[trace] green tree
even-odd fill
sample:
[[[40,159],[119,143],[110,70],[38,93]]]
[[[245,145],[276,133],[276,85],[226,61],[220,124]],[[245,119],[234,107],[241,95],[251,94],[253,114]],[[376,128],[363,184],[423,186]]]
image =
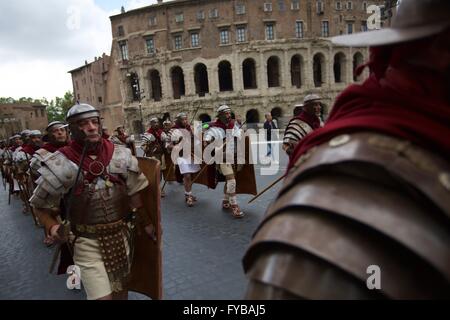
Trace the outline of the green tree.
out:
[[[16,103],[15,102],[15,100],[11,97],[0,97],[0,104]]]
[[[61,97],[57,97],[49,102],[45,98],[41,99],[41,103],[47,106],[47,113],[49,122],[56,121],[64,121],[67,112],[73,105],[73,92],[67,91],[61,99]]]
[[[60,106],[57,105],[54,100],[49,101],[51,102],[45,101],[45,102],[48,119],[49,122],[56,121],[63,121],[65,117],[64,118],[64,113]]]

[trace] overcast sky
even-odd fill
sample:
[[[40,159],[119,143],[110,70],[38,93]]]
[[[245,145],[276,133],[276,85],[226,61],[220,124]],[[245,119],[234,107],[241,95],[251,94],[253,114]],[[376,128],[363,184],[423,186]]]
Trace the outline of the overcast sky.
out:
[[[44,97],[52,99],[56,96],[63,96],[66,91],[73,90],[70,76],[67,72],[84,64],[84,60],[93,61],[95,56],[101,56],[103,52],[110,54],[112,37],[109,16],[119,13],[122,5],[128,10],[155,3],[156,0],[25,0],[6,1],[1,0],[0,5],[1,18],[0,23],[0,97],[12,97],[17,99],[21,97],[30,97],[38,99]]]

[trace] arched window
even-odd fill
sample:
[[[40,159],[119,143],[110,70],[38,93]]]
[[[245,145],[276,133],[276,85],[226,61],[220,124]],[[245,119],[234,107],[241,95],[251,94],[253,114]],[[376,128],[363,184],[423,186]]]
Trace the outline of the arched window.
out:
[[[324,82],[325,82],[326,76],[325,72],[326,70],[325,62],[325,58],[323,54],[322,53],[318,53],[314,55],[313,60],[313,71],[314,83],[315,87],[321,87]]]
[[[258,110],[254,109],[250,109],[246,114],[246,123],[248,128],[257,128],[257,125],[260,121],[259,114]]]
[[[252,58],[248,58],[244,60],[242,65],[243,75],[244,89],[257,89],[256,72],[255,62]]]
[[[204,114],[199,115],[199,119],[202,123],[211,122],[211,118],[208,114],[204,113]]]
[[[209,93],[208,75],[207,68],[204,64],[200,63],[195,65],[194,70],[194,77],[196,92],[200,97],[204,97],[205,93]]]
[[[233,91],[233,86],[232,71],[230,62],[226,61],[221,61],[218,66],[219,78],[219,90],[222,91]]]
[[[341,51],[334,56],[333,70],[334,72],[334,79],[335,83],[347,82],[346,81],[346,70],[345,66],[346,66],[345,60],[345,56]]]
[[[156,70],[150,70],[149,73],[148,77],[150,82],[150,97],[155,101],[161,101],[162,96],[161,83],[160,75],[158,71]]]
[[[356,52],[353,56],[353,81],[357,81],[361,80],[361,77],[357,77],[355,74],[355,72],[358,66],[362,65],[364,63],[364,59],[362,54],[360,52]]]
[[[300,88],[302,84],[303,64],[303,58],[299,55],[294,55],[291,59],[291,82],[292,86],[294,86],[298,88]]]
[[[271,110],[271,114],[274,119],[278,119],[278,118],[282,117],[282,109],[280,107],[276,107]]]
[[[183,97],[185,94],[185,87],[184,76],[182,68],[178,66],[171,68],[172,87],[173,89],[173,95],[174,99],[180,99],[182,95]]]
[[[267,61],[267,71],[268,83],[268,87],[279,87],[280,85],[280,67],[279,58],[275,56],[271,56]]]

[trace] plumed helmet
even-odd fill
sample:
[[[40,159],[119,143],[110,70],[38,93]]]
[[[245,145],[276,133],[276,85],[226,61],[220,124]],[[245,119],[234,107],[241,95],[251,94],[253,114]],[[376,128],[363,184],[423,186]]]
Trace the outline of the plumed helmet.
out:
[[[349,35],[336,36],[331,39],[334,44],[350,46],[377,46],[404,42],[418,39],[438,34],[450,26],[450,1],[446,0],[402,0],[393,19],[391,27],[367,32],[362,32]]]
[[[92,106],[88,104],[77,104],[70,108],[68,112],[66,117],[66,121],[70,124],[72,124],[84,119],[95,117],[101,118],[100,117],[100,115],[99,111]]]
[[[150,123],[152,124],[155,123],[155,124],[159,123],[159,121],[157,117],[154,117],[150,119]]]

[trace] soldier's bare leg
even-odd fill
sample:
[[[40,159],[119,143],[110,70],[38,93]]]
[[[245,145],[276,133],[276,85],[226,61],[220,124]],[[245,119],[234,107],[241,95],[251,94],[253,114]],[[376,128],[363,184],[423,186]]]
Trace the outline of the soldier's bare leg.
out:
[[[195,199],[192,194],[192,178],[190,173],[188,173],[183,175],[183,179],[185,191],[185,198],[186,204],[190,207],[192,207],[194,205]]]
[[[222,204],[222,208],[227,210],[230,209],[231,205],[230,206],[229,196],[226,190],[227,190],[227,182],[225,182],[224,189],[224,198]]]
[[[240,209],[237,202],[236,185],[236,180],[234,174],[230,174],[230,175],[225,176],[226,180],[226,193],[229,197],[229,201],[232,212],[233,217],[237,218],[241,218],[244,214],[243,213]]]

